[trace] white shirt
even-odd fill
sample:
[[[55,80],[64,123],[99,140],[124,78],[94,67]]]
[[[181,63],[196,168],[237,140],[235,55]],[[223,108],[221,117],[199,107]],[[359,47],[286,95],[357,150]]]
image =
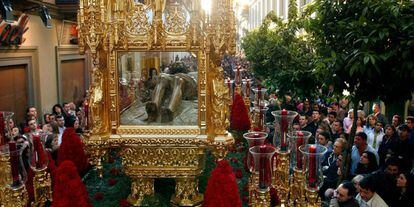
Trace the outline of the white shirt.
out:
[[[370,131],[372,132],[367,133],[367,143],[377,151],[378,151],[379,147],[379,146],[381,143],[385,134],[381,128],[380,132],[375,132],[375,130]]]
[[[368,201],[367,202],[363,200],[359,193],[356,197],[356,201],[357,200],[360,206],[361,207],[388,207],[388,206],[382,198],[376,193],[374,193],[373,197]]]
[[[58,142],[59,147],[62,141],[62,136],[65,129],[65,127],[59,127]]]

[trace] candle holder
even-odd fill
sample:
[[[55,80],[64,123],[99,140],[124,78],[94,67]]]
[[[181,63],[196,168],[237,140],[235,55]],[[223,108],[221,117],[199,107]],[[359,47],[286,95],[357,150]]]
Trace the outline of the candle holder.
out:
[[[288,150],[288,146],[287,133],[292,130],[292,123],[294,119],[298,114],[298,113],[294,111],[290,111],[283,109],[284,110],[280,110],[271,112],[272,114],[275,118],[275,131],[273,141],[273,143],[280,152],[287,152]]]
[[[48,162],[49,162],[47,151],[44,148],[42,143],[40,139],[40,135],[37,133],[33,133],[32,136],[33,144],[30,162],[30,166],[34,173],[33,188],[34,186],[34,206],[44,206],[48,202],[52,201],[51,180],[50,175],[47,171]]]
[[[7,144],[0,147],[0,203],[4,206],[8,206],[12,207],[19,206],[26,206],[28,199],[28,195],[24,184],[26,180],[27,176],[22,160],[21,153],[23,150],[23,148],[17,148],[16,142],[12,141]]]
[[[254,93],[254,103],[253,101],[254,107],[265,107],[264,98],[264,96],[267,90],[266,88],[262,88],[261,86],[257,86],[259,87],[252,88],[252,90]]]
[[[308,144],[306,145],[302,145],[299,149],[303,155],[303,168],[305,180],[303,187],[304,187],[306,193],[307,205],[313,207],[320,206],[321,204],[320,200],[318,196],[318,192],[323,183],[323,175],[322,168],[321,164],[323,157],[327,150],[327,148],[321,145],[315,144]]]
[[[252,156],[249,150],[247,152],[247,153],[246,157],[248,170],[250,173],[248,185],[249,197],[249,202],[251,207],[255,201],[256,195],[255,186],[258,185],[258,176],[253,173],[254,166],[254,162],[252,158]],[[247,141],[248,145],[248,149],[250,149],[251,147],[263,145],[268,134],[263,132],[258,132],[252,131],[254,132],[250,132],[243,134],[243,136]]]
[[[306,206],[305,195],[303,185],[304,179],[303,172],[302,167],[303,169],[303,157],[299,149],[299,147],[308,143],[308,140],[312,134],[306,131],[294,131],[287,134],[289,140],[290,152],[290,159],[291,169],[293,169],[293,175],[291,178],[290,192],[289,201],[289,206]]]
[[[272,166],[272,158],[276,151],[276,148],[270,145],[262,145],[260,146],[256,146],[249,148],[249,152],[252,154],[254,162],[253,174],[258,178],[258,184],[255,185],[255,197],[254,201],[253,206],[266,207],[271,206],[270,193],[270,188],[269,188],[272,184],[273,173]]]
[[[273,142],[277,149],[277,157],[274,163],[274,175],[275,173],[274,185],[278,193],[282,205],[286,206],[289,197],[290,185],[289,186],[290,152],[287,137],[288,132],[292,130],[292,123],[294,119],[299,113],[292,111],[288,111],[284,109],[283,110],[273,111],[272,114],[275,118],[275,122]]]
[[[264,107],[260,106],[262,107],[255,107],[253,108],[252,121],[253,129],[256,131],[266,131],[266,123],[265,125],[266,119],[266,113],[268,109],[268,107]]]
[[[233,85],[234,81],[232,80],[229,79],[231,78],[227,78],[226,80],[225,78],[225,84],[228,88],[229,89],[230,105],[232,105],[233,98],[234,96],[234,92]]]

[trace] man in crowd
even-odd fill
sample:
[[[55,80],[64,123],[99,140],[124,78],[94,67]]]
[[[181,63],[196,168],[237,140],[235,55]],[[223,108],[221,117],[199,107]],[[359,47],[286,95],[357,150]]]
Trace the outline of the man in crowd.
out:
[[[331,128],[333,133],[333,140],[337,139],[338,138],[343,134],[344,134],[343,127],[343,122],[340,120],[335,120],[332,124]]]
[[[356,199],[359,203],[361,207],[388,207],[388,206],[382,198],[377,194],[377,190],[374,177],[371,175],[369,175],[365,177],[359,182],[360,189],[360,193],[357,195]]]
[[[396,156],[401,159],[401,166],[405,168],[405,170],[411,170],[411,168],[414,156],[414,148],[413,144],[409,141],[409,129],[408,125],[404,124],[403,124],[399,126],[398,131],[399,138],[396,143],[395,146],[395,156]]]
[[[406,125],[408,126],[409,130],[409,139],[411,143],[414,143],[414,117],[412,116],[408,116],[406,120]]]
[[[58,141],[58,145],[60,145],[62,141],[62,136],[65,129],[65,120],[63,116],[62,115],[58,115],[57,117],[56,115],[56,121],[59,128]]]
[[[377,121],[382,123],[383,125],[387,124],[387,121],[385,117],[381,112],[380,104],[376,103],[374,103],[372,108],[373,112],[373,114],[377,119]]]
[[[359,207],[358,203],[354,197],[356,193],[356,189],[352,183],[348,181],[343,181],[345,182],[341,183],[335,191],[333,197],[330,201],[329,207]]]
[[[351,155],[351,175],[354,175],[359,161],[360,161],[360,157],[361,157],[364,151],[369,151],[375,154],[375,155],[377,159],[377,164],[379,160],[376,150],[369,145],[367,143],[367,135],[363,132],[358,132],[355,136],[354,140],[354,144],[352,148]]]
[[[372,146],[377,152],[382,141],[385,134],[383,130],[383,126],[382,122],[378,122],[380,121],[376,122],[374,129],[367,134],[368,140],[368,144]]]

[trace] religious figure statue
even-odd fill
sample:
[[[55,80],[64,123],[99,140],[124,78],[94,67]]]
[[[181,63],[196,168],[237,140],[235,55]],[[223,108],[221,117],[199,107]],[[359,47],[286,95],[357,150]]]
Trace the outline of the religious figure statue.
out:
[[[214,127],[214,133],[217,135],[223,135],[227,133],[226,130],[229,124],[228,116],[229,112],[229,89],[225,86],[224,81],[224,77],[223,68],[219,66],[213,69],[214,73],[212,81],[212,95],[211,93],[212,101],[211,99],[212,105],[212,112],[211,121]]]
[[[103,76],[101,71],[96,67],[94,67],[92,71],[92,72],[94,79],[93,83],[91,84],[90,91],[90,93],[91,91],[89,103],[90,101],[90,111],[92,119],[93,126],[92,131],[93,133],[97,133],[101,132],[102,128],[102,118],[101,120],[102,115],[103,95]]]

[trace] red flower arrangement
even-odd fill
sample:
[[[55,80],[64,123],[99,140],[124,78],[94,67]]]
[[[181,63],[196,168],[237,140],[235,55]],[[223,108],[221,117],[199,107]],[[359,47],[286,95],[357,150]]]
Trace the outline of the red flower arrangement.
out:
[[[227,160],[222,160],[217,163],[217,167],[212,171],[211,176],[208,181],[207,187],[205,192],[204,199],[203,207],[241,207],[242,205],[238,191],[238,188],[235,175],[234,174],[232,168]]]
[[[242,171],[239,167],[237,170],[236,168],[235,174],[236,178],[240,179],[241,178],[243,177]]]
[[[108,181],[108,185],[111,186],[112,186],[116,185],[117,181],[116,179],[112,178],[111,177]]]
[[[125,199],[123,199],[119,201],[119,207],[126,207],[133,206]]]
[[[74,163],[78,170],[79,175],[80,174],[84,173],[87,169],[89,165],[87,158],[84,151],[84,146],[80,139],[80,138],[76,133],[74,127],[69,127],[71,128],[66,128],[62,136],[62,142],[59,149],[58,154],[58,158],[57,160],[58,166],[63,162],[66,160],[70,160]]]
[[[251,125],[251,124],[246,106],[244,101],[241,95],[237,93],[235,93],[233,104],[231,110],[231,115],[230,120],[231,124],[230,128],[233,130],[240,131],[246,131],[250,129]]]
[[[55,173],[53,193],[53,200],[52,207],[71,207],[75,206],[80,207],[92,207],[89,201],[88,194],[85,186],[81,180],[77,172],[77,168],[72,161],[67,160],[60,164],[60,166],[56,169]]]
[[[111,168],[109,172],[111,175],[118,175],[120,172],[121,171],[117,168]]]
[[[94,200],[98,201],[103,200],[104,195],[103,194],[102,192],[98,192],[94,194]]]

